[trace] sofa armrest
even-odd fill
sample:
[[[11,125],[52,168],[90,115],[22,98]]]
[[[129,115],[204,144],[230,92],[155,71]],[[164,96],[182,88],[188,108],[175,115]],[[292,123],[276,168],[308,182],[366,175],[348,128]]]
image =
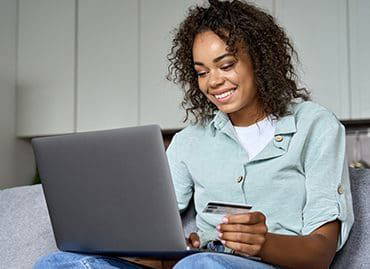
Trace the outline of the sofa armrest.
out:
[[[39,257],[47,254],[53,251],[57,250],[53,233],[41,185],[37,185],[18,187],[7,189],[0,191],[0,268],[31,268]]]

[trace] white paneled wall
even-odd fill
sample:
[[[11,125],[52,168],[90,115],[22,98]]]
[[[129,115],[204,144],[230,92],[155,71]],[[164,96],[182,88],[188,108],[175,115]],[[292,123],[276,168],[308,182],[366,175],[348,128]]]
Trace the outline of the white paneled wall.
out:
[[[275,10],[275,5],[274,0],[253,0],[249,2],[251,2],[255,4],[257,6],[263,9],[268,12],[272,15],[274,15]]]
[[[170,51],[171,37],[170,31],[172,31],[176,25],[180,23],[185,16],[187,7],[199,1],[167,0],[162,0],[159,9],[157,1],[140,1],[140,124],[147,124],[158,123],[162,126],[170,126],[174,128],[179,128],[184,126],[181,121],[184,115],[180,107],[180,103],[182,99],[182,92],[180,88],[166,80],[167,68],[167,55]]]
[[[181,128],[184,114],[180,107],[183,91],[165,79],[168,63],[166,58],[171,46],[171,32],[184,17],[188,7],[205,0],[160,0],[156,1],[136,0],[63,0],[20,0],[18,62],[18,135],[27,136],[95,130],[156,123],[165,129]],[[370,118],[370,95],[369,86],[370,39],[366,31],[370,23],[370,5],[368,0],[253,0],[256,4],[273,14],[288,33],[296,47],[302,64],[299,68],[301,84],[313,92],[313,99],[332,110],[342,119]]]
[[[352,112],[353,117],[358,118],[370,118],[370,29],[370,0],[349,0],[349,11],[349,31],[350,63],[350,85]]]
[[[77,131],[85,131],[115,128],[137,125],[138,121],[138,53],[139,46],[138,41],[138,1],[106,0],[78,0],[78,22],[77,33],[78,37],[77,50],[77,86],[76,91],[77,99]]]
[[[9,185],[15,176],[14,152],[15,144],[14,132],[15,128],[15,111],[14,107],[15,103],[15,86],[16,56],[15,52],[16,34],[16,18],[11,16],[16,16],[16,5],[9,0],[0,2],[0,35],[1,39],[0,46],[0,122],[1,125],[0,130],[0,189]]]
[[[17,135],[22,136],[30,136],[74,132],[74,112],[75,50],[75,0],[19,0],[18,54],[17,99]]]
[[[302,84],[312,91],[313,99],[326,106],[337,114],[342,119],[346,119],[350,118],[349,95],[349,72],[347,38],[347,27],[346,0],[313,0],[309,1],[286,0],[282,1],[276,1],[276,15],[278,20],[285,29],[293,41],[296,48],[302,64],[299,71]]]
[[[30,184],[34,173],[34,164],[33,155],[29,141],[25,140],[17,139],[15,134],[16,124],[16,57],[17,23],[17,1],[11,0],[1,0],[0,3],[0,84],[0,189],[14,186]]]

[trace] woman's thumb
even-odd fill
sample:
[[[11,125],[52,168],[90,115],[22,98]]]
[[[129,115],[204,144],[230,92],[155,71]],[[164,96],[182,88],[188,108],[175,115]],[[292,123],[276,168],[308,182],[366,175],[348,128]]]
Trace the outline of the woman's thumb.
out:
[[[191,233],[189,236],[189,240],[192,246],[198,248],[200,247],[200,243],[199,236],[198,237],[197,233]]]

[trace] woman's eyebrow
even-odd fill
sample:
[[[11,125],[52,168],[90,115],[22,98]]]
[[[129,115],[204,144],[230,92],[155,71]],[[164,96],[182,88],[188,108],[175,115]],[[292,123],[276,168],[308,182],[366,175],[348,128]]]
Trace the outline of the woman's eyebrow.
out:
[[[213,61],[215,63],[219,62],[219,61],[228,56],[234,56],[234,54],[232,53],[226,53],[222,55],[215,58]],[[200,62],[194,62],[194,65],[197,65],[204,66],[204,64]]]

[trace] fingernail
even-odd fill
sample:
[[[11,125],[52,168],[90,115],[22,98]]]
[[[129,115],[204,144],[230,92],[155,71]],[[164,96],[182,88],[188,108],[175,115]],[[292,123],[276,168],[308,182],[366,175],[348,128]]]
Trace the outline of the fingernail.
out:
[[[226,243],[226,241],[225,240],[221,240],[221,242],[224,246]]]
[[[221,238],[223,234],[224,233],[218,233],[218,237]]]
[[[217,230],[220,230],[221,228],[220,224],[219,226],[218,224],[216,227]]]
[[[225,216],[222,220],[223,223],[228,223],[228,220]]]

